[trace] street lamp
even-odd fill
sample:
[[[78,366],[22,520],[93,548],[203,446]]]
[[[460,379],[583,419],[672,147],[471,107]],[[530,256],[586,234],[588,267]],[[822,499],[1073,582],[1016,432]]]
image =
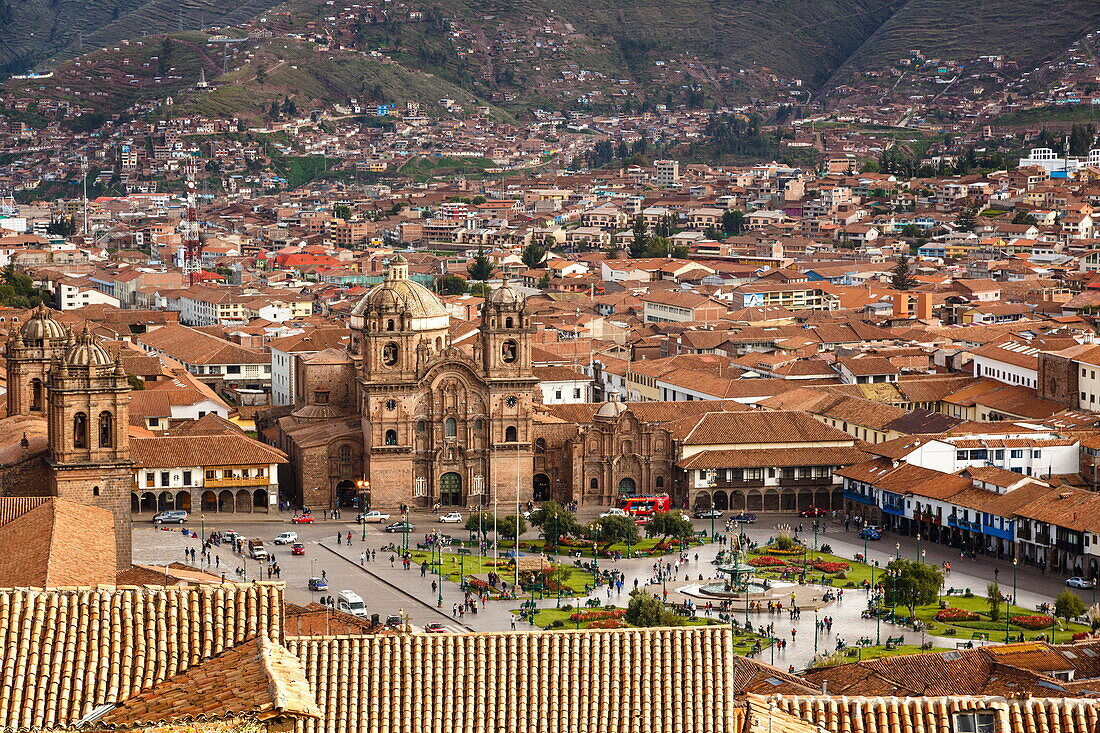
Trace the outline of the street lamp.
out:
[[[366,496],[369,491],[370,484],[369,480],[361,479],[356,482],[360,500],[360,513],[365,512],[367,508]],[[361,541],[366,542],[366,522],[361,520],[362,530]]]
[[[436,531],[433,545],[437,548],[438,554],[438,559],[436,567],[438,582],[438,586],[437,607],[442,608],[443,603],[442,594],[442,547],[438,531]]]
[[[1017,584],[1017,572],[1018,558],[1014,557],[1013,560],[1013,592],[1012,597],[1007,605],[1006,612],[1006,635],[1005,642],[1008,643],[1010,639],[1009,634],[1009,626],[1012,610],[1012,605],[1016,602]]]
[[[814,611],[815,623],[814,646],[814,659],[818,654],[818,638],[819,630],[818,617],[819,609],[815,608]]]
[[[919,531],[916,535],[915,560],[922,560],[923,554],[920,550],[921,535]]]
[[[408,525],[408,506],[403,504],[401,508],[402,510],[402,521],[404,525],[402,528],[402,558],[408,555],[409,547],[409,535],[410,533]]]

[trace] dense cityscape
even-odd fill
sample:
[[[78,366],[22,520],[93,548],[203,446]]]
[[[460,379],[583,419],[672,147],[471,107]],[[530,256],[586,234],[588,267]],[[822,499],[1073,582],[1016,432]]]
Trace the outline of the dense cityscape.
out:
[[[0,308],[4,416],[0,417],[0,730],[161,733],[585,733],[1094,733],[1100,729],[1100,137],[1100,10],[1053,7],[1043,31],[1027,32],[1012,1],[993,20],[967,0],[946,10],[923,0],[768,4],[705,12],[696,5],[573,8],[567,0],[540,6],[249,0],[232,8],[145,0],[32,9],[0,0]],[[711,24],[712,38],[685,29]]]

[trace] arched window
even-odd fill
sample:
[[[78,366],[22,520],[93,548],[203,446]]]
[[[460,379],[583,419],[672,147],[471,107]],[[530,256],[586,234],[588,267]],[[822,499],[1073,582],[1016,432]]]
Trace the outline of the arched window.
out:
[[[457,424],[455,418],[447,418],[445,421],[445,437],[457,437]]]
[[[517,438],[518,434],[516,426],[507,426],[505,432],[505,442],[517,442]]]
[[[100,493],[100,487],[98,486],[94,486],[93,489],[93,496],[99,497]]]
[[[437,337],[435,340],[435,348],[437,352],[441,352],[443,348],[443,341],[442,337]]]
[[[73,444],[74,448],[88,448],[88,419],[86,413],[79,412],[74,415],[73,422]]]
[[[394,331],[395,329],[395,321],[392,319],[388,319],[387,322],[386,330],[389,331]]]
[[[396,430],[390,429],[385,432],[384,441],[385,439],[385,445],[390,446],[396,446],[398,442],[398,438]]]
[[[664,489],[664,477],[657,477],[655,480],[655,485],[656,489]]]
[[[43,410],[43,388],[41,380],[36,378],[31,381],[31,401],[30,410],[32,411],[39,412]]]
[[[534,444],[534,448],[535,452],[540,453],[544,453],[546,450],[546,443],[545,439],[540,437],[535,439]]]
[[[416,424],[416,430],[419,434],[425,432],[426,428],[426,421],[422,420],[418,420]]]
[[[475,431],[480,432],[483,430],[484,424],[481,419],[476,419],[474,425]]]
[[[590,478],[590,490],[596,493],[599,489],[599,482],[597,478]]]
[[[391,342],[384,345],[382,351],[382,361],[385,366],[393,366],[397,364],[398,360],[399,348],[397,344],[393,342]]]
[[[113,415],[108,411],[103,411],[99,417],[99,447],[108,448],[113,446],[113,434],[114,430],[113,421]]]
[[[501,346],[501,360],[505,363],[509,364],[515,362],[518,356],[518,346],[516,342],[511,340],[505,340]]]
[[[505,328],[510,329],[514,328],[514,321],[512,317],[507,317],[505,320]]]

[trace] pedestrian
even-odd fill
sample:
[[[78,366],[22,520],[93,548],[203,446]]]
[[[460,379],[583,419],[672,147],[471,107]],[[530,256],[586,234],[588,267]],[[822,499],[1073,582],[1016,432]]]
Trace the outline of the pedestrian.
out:
[[[511,628],[512,630],[516,630],[516,622],[515,617],[516,616],[512,615],[510,620],[511,622]]]
[[[366,557],[366,553],[362,552],[359,557],[360,565],[363,566],[365,565]]]
[[[346,542],[348,546],[350,546],[352,542],[352,535],[350,531],[349,531],[346,536]]]
[[[324,580],[328,580],[327,579],[326,571],[323,569],[321,574],[321,578]]]
[[[794,641],[796,636],[797,630],[793,628],[791,630],[792,644]]]
[[[391,554],[390,560],[391,564],[391,569],[394,565],[395,561],[395,556]]]

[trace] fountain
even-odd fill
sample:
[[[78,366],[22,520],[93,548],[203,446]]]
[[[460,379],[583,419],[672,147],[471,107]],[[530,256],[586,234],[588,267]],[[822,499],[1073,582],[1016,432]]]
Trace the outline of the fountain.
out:
[[[717,571],[726,577],[719,582],[704,584],[698,589],[700,593],[710,596],[726,599],[741,597],[745,594],[758,594],[768,591],[772,586],[769,581],[752,577],[755,570],[752,566],[742,562],[742,556],[739,549],[731,553],[732,562],[719,564]]]

